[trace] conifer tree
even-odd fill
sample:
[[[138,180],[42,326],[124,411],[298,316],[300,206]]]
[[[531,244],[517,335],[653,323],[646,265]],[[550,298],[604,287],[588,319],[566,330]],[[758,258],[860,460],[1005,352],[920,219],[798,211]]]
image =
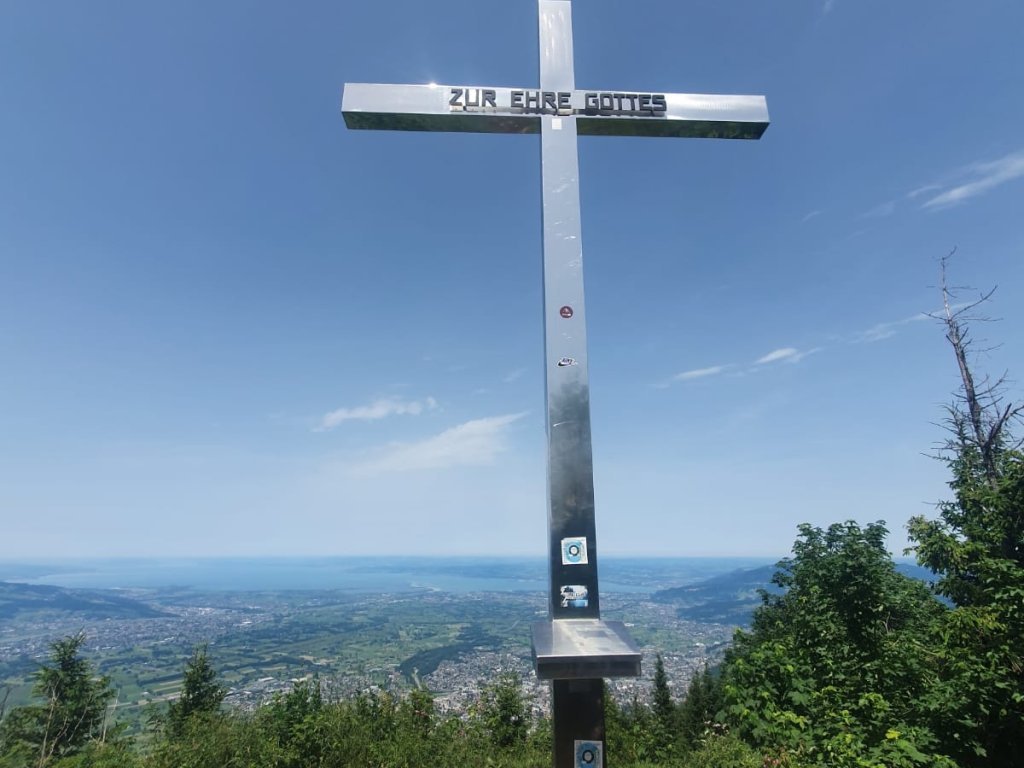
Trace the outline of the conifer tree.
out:
[[[485,690],[481,700],[481,713],[483,721],[495,744],[501,747],[508,747],[525,743],[530,723],[519,677],[516,673],[507,673],[502,675],[494,685]]]
[[[718,712],[723,706],[720,684],[705,665],[702,671],[691,679],[685,697],[678,707],[677,721],[680,739],[686,749],[693,749],[704,732],[715,719]]]
[[[181,736],[189,719],[196,716],[206,716],[216,714],[226,695],[226,690],[216,682],[216,672],[209,659],[206,644],[194,648],[191,656],[185,665],[182,693],[177,700],[170,703],[167,716],[169,734],[173,737]]]
[[[53,759],[76,754],[91,740],[103,738],[107,706],[115,694],[108,677],[98,676],[92,664],[80,656],[80,650],[85,641],[84,631],[51,643],[49,664],[43,664],[35,674],[34,694],[42,699],[43,703],[12,709],[0,727],[0,754],[5,756],[22,755],[26,765],[46,765]]]
[[[675,708],[668,685],[668,681],[662,656],[659,652],[656,656],[655,672],[653,680],[652,707],[657,724],[662,730],[665,737],[672,735],[675,716]]]
[[[675,705],[673,703],[662,656],[659,652],[656,656],[652,693],[652,710],[654,722],[654,740],[655,754],[662,759],[671,755],[676,751]]]

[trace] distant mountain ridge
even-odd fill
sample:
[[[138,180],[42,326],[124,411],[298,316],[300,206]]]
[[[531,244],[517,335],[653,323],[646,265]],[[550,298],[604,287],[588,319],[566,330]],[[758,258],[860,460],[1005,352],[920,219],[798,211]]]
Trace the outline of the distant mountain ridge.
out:
[[[740,569],[706,579],[696,583],[654,592],[651,596],[651,601],[678,604],[677,615],[681,618],[695,621],[745,625],[750,623],[754,610],[762,603],[759,591],[763,589],[771,594],[779,594],[784,591],[770,581],[777,569],[776,564],[749,569]],[[911,562],[896,562],[896,570],[911,578],[931,583],[936,577],[932,572]]]
[[[749,623],[754,610],[761,602],[758,590],[763,589],[776,592],[782,591],[770,582],[776,570],[775,564],[751,569],[741,569],[716,576],[693,584],[657,591],[651,595],[652,602],[678,603],[677,616],[694,621],[744,625]]]
[[[86,590],[0,581],[0,619],[10,619],[25,613],[34,612],[73,613],[85,619],[109,619],[153,618],[170,615],[138,600],[112,593],[108,590]]]

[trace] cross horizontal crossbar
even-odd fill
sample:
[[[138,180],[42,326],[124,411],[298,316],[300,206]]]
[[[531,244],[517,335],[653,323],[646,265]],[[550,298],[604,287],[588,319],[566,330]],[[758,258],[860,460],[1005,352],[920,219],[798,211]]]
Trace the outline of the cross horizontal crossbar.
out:
[[[342,111],[346,125],[351,129],[370,129],[494,133],[539,133],[543,115],[575,119],[579,135],[603,135],[744,139],[759,139],[770,123],[764,96],[592,91],[576,90],[560,92],[533,89],[497,88],[438,85],[395,85],[358,83],[344,85]]]

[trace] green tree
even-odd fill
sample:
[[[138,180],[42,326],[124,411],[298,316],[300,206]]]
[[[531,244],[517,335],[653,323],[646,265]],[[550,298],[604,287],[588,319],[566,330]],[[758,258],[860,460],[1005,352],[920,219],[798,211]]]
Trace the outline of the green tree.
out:
[[[208,656],[206,644],[194,648],[191,656],[185,665],[182,691],[178,699],[168,704],[167,723],[169,734],[172,738],[180,737],[185,732],[185,725],[191,717],[208,717],[217,713],[226,695],[226,690],[216,682],[217,674]]]
[[[259,720],[248,713],[229,713],[216,717],[202,716],[198,714],[184,720],[178,737],[161,742],[145,759],[145,768],[226,768],[233,765],[242,768],[259,768],[285,765],[281,750]]]
[[[953,499],[938,504],[938,519],[916,516],[908,523],[909,537],[919,562],[939,575],[935,589],[955,605],[939,626],[942,682],[934,703],[936,730],[942,734],[949,750],[966,765],[1004,767],[1019,765],[1024,728],[1024,454],[1012,432],[1024,408],[1005,401],[1004,377],[994,381],[974,374],[970,320],[984,320],[975,314],[978,306],[989,299],[991,292],[964,306],[945,279],[949,256],[942,260],[943,312],[938,315],[956,360],[962,383],[947,411],[948,438],[939,456],[950,468]]]
[[[781,594],[762,593],[763,604],[755,613],[750,632],[738,631],[724,663],[724,694],[727,719],[758,746],[785,751],[818,766],[911,766],[926,761],[935,766],[950,764],[938,751],[922,702],[930,700],[936,678],[927,641],[931,627],[944,609],[923,584],[898,573],[884,544],[887,530],[881,521],[862,527],[851,521],[822,529],[802,524],[792,559],[782,561],[772,581],[785,591]]]
[[[279,768],[298,768],[302,766],[318,764],[324,747],[322,714],[325,706],[319,679],[315,678],[311,681],[301,681],[294,684],[292,690],[286,694],[276,694],[270,703],[259,712],[262,731],[284,752]]]
[[[514,673],[504,673],[495,683],[484,690],[480,703],[480,716],[495,745],[507,747],[525,743],[529,730],[530,720],[519,676]]]
[[[435,724],[435,718],[434,699],[429,690],[419,685],[407,694],[403,699],[399,707],[399,716],[403,725],[411,732],[424,738],[430,735]]]
[[[13,709],[0,725],[0,751],[12,764],[45,766],[57,759],[76,754],[92,740],[102,739],[105,735],[107,705],[115,697],[109,678],[97,675],[92,664],[79,655],[86,635],[82,632],[51,643],[49,664],[43,664],[35,674],[34,693],[43,703]]]
[[[606,690],[605,702],[606,724],[606,738],[609,754],[615,755],[616,762],[620,761],[628,765],[634,763],[641,764],[645,761],[658,759],[659,748],[662,744],[659,740],[658,728],[650,708],[642,704],[635,693],[630,701],[621,707],[615,706],[613,698]]]
[[[52,768],[143,768],[143,759],[136,751],[129,740],[119,739],[113,742],[92,741],[83,747],[81,751],[52,763]]]
[[[652,692],[652,707],[655,718],[668,731],[672,730],[675,712],[675,707],[668,684],[668,680],[661,654],[657,653],[656,658]]]
[[[721,684],[705,665],[702,671],[691,679],[685,697],[679,705],[677,717],[679,738],[684,748],[688,750],[695,748],[703,734],[709,729],[723,705]]]
[[[676,707],[672,699],[662,656],[659,652],[656,656],[652,690],[652,712],[654,717],[656,749],[660,757],[665,758],[675,752],[676,729]]]
[[[764,758],[739,739],[729,734],[712,733],[701,738],[684,764],[686,768],[770,768],[774,766],[781,768],[782,762],[776,759],[768,759]],[[789,762],[785,768],[798,768],[795,764]]]
[[[447,744],[439,743],[435,733],[437,722],[432,694],[423,685],[419,685],[399,699],[396,711],[394,738],[394,755],[393,764],[415,766],[436,764],[441,761]]]

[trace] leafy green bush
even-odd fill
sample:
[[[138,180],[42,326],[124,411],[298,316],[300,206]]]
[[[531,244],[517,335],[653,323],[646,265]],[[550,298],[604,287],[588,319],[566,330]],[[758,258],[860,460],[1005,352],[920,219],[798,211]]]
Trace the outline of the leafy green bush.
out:
[[[938,680],[932,629],[946,610],[923,585],[897,572],[883,543],[888,532],[880,521],[862,529],[852,521],[831,526],[825,530],[802,524],[792,559],[782,561],[772,581],[786,591],[776,595],[763,593],[763,605],[756,611],[751,632],[737,632],[724,667],[725,716],[755,745],[779,751],[811,765],[899,768],[953,765],[937,749],[938,740],[930,729],[932,715],[922,703],[932,700]]]

